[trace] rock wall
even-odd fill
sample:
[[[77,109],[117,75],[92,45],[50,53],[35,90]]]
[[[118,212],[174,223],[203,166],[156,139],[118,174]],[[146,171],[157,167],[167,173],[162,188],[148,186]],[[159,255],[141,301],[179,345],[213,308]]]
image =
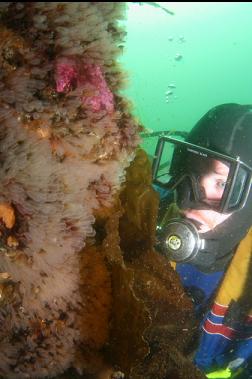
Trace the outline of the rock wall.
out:
[[[178,336],[192,313],[190,301],[185,297],[177,277],[168,263],[153,250],[158,199],[151,187],[150,168],[144,153],[140,153],[129,170],[125,185],[126,169],[135,157],[140,127],[132,116],[129,104],[119,93],[125,83],[125,77],[116,60],[122,50],[125,33],[119,22],[125,17],[125,3],[75,2],[6,2],[0,4],[0,253],[0,374],[3,379],[41,378],[54,377],[76,378],[143,377],[168,378],[169,372],[182,372],[173,359],[183,353],[187,338],[177,346],[179,339],[171,336],[170,332]],[[172,348],[171,358],[161,371],[154,364],[166,352],[159,330],[164,330]],[[159,334],[160,348],[153,350]],[[186,360],[186,364],[195,373],[193,366]]]

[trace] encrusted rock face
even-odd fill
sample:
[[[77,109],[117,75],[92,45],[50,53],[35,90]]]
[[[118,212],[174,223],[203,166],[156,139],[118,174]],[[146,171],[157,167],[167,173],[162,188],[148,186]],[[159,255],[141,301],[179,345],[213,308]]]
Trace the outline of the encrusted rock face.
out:
[[[108,324],[111,306],[111,286],[109,274],[101,254],[88,248],[83,255],[87,239],[94,237],[94,210],[109,209],[113,203],[115,194],[124,180],[125,170],[134,156],[134,150],[138,143],[138,127],[130,115],[125,102],[117,93],[122,87],[123,79],[116,61],[125,34],[118,24],[125,14],[124,3],[84,2],[80,3],[42,2],[8,2],[0,4],[0,177],[0,228],[1,238],[0,261],[0,375],[4,378],[36,378],[56,375],[73,365],[80,345],[89,352],[99,350],[108,339]],[[100,317],[93,320],[94,313],[99,313]]]
[[[183,355],[191,334],[192,304],[185,295],[177,276],[165,258],[158,255],[154,249],[158,197],[151,185],[151,170],[146,154],[140,150],[136,155],[139,127],[131,115],[128,102],[119,95],[125,79],[115,60],[121,51],[125,33],[119,24],[125,15],[124,3],[100,2],[5,2],[0,5],[0,237],[0,379],[57,378],[121,378],[144,379],[201,378],[201,375]]]

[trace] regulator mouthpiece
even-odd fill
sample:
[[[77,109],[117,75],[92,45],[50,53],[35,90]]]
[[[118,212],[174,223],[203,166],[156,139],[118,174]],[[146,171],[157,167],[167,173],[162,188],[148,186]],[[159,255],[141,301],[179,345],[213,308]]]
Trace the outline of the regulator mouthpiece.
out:
[[[186,262],[191,260],[196,257],[196,256],[201,249],[204,249],[205,240],[200,238],[198,231],[195,225],[191,222],[187,220],[183,219],[176,218],[170,220],[163,228],[159,228],[158,235],[159,241],[158,246],[162,253],[170,260],[177,262]]]

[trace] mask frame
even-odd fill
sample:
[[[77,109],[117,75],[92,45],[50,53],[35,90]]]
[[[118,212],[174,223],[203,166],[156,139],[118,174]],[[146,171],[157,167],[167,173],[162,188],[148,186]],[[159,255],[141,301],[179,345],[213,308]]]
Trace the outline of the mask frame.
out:
[[[192,184],[193,194],[197,203],[202,203],[205,208],[213,209],[218,212],[223,213],[231,213],[243,208],[246,203],[252,184],[252,168],[245,163],[241,161],[239,155],[235,158],[195,144],[177,139],[169,136],[163,136],[159,138],[157,145],[152,166],[152,175],[153,183],[168,190],[174,190],[182,182],[185,177],[189,177]],[[221,200],[218,204],[208,204],[203,202],[200,196],[200,192],[198,188],[197,182],[193,176],[188,172],[180,173],[178,177],[172,175],[172,178],[166,183],[160,181],[159,170],[161,163],[162,156],[164,149],[166,143],[172,144],[176,147],[181,147],[185,152],[193,154],[200,157],[210,158],[222,161],[227,162],[229,166],[229,173],[223,194]],[[242,176],[242,184],[243,188],[239,188],[239,184],[238,180]],[[235,192],[238,188],[239,194],[237,200],[234,201],[235,196]],[[167,169],[168,167],[168,161],[167,163]]]

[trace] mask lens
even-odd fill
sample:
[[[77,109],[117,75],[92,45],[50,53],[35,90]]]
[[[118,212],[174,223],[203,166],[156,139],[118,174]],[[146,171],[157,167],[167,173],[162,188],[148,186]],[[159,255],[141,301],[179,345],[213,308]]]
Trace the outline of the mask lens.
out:
[[[171,180],[174,174],[175,170],[180,177],[181,171],[181,164],[179,163],[181,159],[182,148],[171,143],[165,143],[163,149],[161,157],[155,179],[161,184],[168,184]],[[172,171],[171,167],[173,167]]]
[[[229,203],[229,208],[235,208],[242,200],[244,193],[247,182],[248,184],[249,178],[248,171],[243,168],[244,167],[239,167],[239,168],[230,198]]]
[[[196,171],[199,170],[199,177],[198,182],[201,189],[201,196],[200,201],[204,202],[214,209],[220,209],[221,205],[227,185],[229,184],[229,163],[227,162],[211,158],[205,158],[205,162],[200,162],[199,165],[200,168],[198,168],[196,163]]]

